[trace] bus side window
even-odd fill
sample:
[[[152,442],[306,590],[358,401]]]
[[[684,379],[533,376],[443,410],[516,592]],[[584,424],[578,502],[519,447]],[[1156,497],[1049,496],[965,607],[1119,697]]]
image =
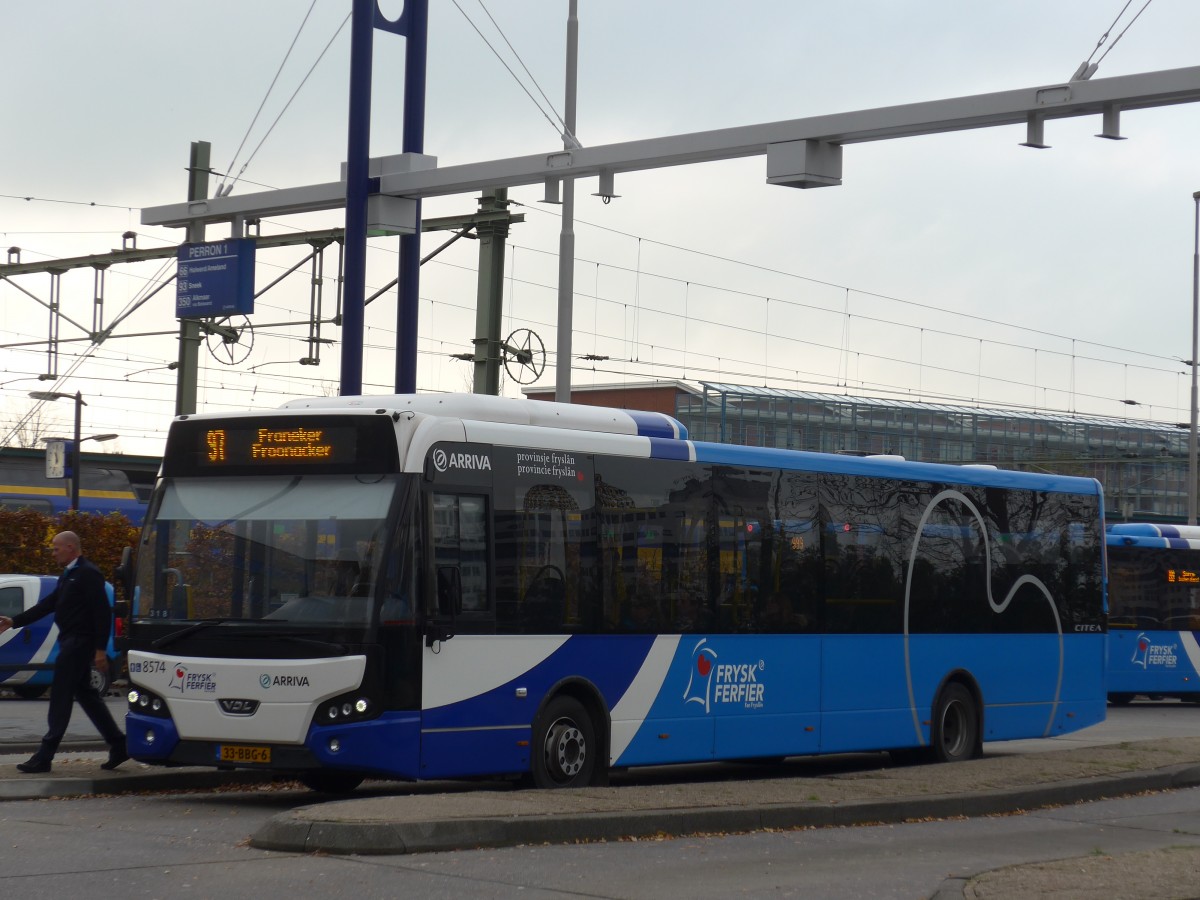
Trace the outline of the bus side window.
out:
[[[19,585],[10,587],[0,588],[0,615],[11,617],[24,611],[24,603],[23,590]]]
[[[436,615],[478,614],[490,612],[487,557],[488,531],[486,498],[479,495],[462,495],[435,493],[432,497],[433,526],[432,531],[433,562],[436,576]]]

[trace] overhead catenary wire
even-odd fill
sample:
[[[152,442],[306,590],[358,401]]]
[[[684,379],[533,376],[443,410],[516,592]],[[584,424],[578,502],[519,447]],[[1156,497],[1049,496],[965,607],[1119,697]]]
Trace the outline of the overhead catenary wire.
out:
[[[242,139],[234,153],[226,169],[232,171],[240,154],[267,102],[289,58],[315,7],[317,0],[313,0],[310,5],[260,103]],[[215,195],[219,197],[231,191],[241,173],[239,170],[238,176],[229,185],[229,191],[226,190],[226,181],[224,177],[218,187]]]
[[[0,194],[0,198],[18,200],[29,202],[38,202],[85,206],[101,208],[117,209],[129,212],[139,211],[134,207],[88,201],[81,201],[8,194]]]
[[[1178,357],[1138,350],[1088,340],[978,315],[848,286],[738,259],[638,235],[588,221],[576,219],[576,224],[584,225],[641,242],[697,255],[712,260],[741,266],[773,275],[779,275],[823,287],[833,288],[839,291],[851,291],[856,294],[944,315],[950,315],[992,326],[1001,326],[1033,334],[1065,341],[1077,341],[1094,347],[1179,363]],[[552,216],[560,215],[557,211],[510,200],[511,205],[521,207],[531,212]],[[611,264],[603,264],[608,267],[632,272],[633,270]],[[735,290],[709,285],[714,288],[735,293],[742,293]],[[553,252],[524,247],[544,254]]]
[[[1125,28],[1120,33],[1106,49],[1105,51],[1097,61],[1097,66],[1107,56],[1129,29],[1137,20],[1150,4],[1153,0],[1146,0],[1146,2]]]
[[[310,77],[351,18],[352,13],[347,13],[341,23],[310,67],[254,149],[233,179],[218,191],[218,196],[227,196],[236,184],[280,121]]]
[[[1080,65],[1070,80],[1074,81],[1090,79],[1103,60],[1150,4],[1153,0],[1147,0],[1141,8],[1107,48],[1097,61],[1092,64],[1092,60],[1095,55],[1106,42],[1111,32],[1133,1],[1127,0],[1111,24],[1100,37],[1088,58]]]
[[[558,119],[558,123],[550,116],[517,75],[462,7],[457,0],[450,0],[483,41],[513,78],[522,90],[534,104],[560,137],[567,129],[564,121],[550,104],[551,110]]]
[[[483,0],[478,0],[480,6],[520,65],[562,127],[564,134],[567,130],[567,126],[563,117],[557,111],[554,105],[524,62],[522,58],[508,39],[503,30],[488,10]]]

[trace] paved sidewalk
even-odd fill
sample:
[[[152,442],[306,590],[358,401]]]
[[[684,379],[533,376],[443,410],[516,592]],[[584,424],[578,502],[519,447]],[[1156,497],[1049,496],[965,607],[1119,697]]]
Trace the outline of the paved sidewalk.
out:
[[[1116,744],[1015,755],[998,755],[958,764],[897,766],[820,776],[639,785],[559,791],[503,789],[448,793],[417,793],[316,803],[278,815],[252,836],[251,844],[258,848],[302,852],[393,854],[550,842],[562,843],[616,838],[897,822],[928,817],[979,816],[1200,784],[1200,738],[1175,738],[1132,744]]]

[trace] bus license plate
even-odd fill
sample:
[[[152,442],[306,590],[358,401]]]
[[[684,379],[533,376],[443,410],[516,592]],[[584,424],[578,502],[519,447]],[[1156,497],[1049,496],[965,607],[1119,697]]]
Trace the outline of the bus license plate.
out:
[[[217,760],[221,762],[250,763],[266,764],[271,762],[271,748],[264,746],[226,745],[217,745]]]

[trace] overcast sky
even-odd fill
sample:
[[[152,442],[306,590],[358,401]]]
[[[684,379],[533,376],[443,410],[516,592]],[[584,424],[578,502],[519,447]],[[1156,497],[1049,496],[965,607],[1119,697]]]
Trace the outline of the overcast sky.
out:
[[[1098,117],[1050,122],[1044,151],[1022,147],[1023,126],[847,146],[843,186],[804,191],[767,186],[763,157],[617,176],[618,199],[602,204],[594,180],[578,182],[574,352],[610,358],[573,364],[577,385],[670,378],[1177,421],[1188,419],[1195,205],[1190,194],[1200,188],[1200,108],[1193,104],[1125,113],[1121,141],[1100,140]],[[208,0],[204,4],[14,0],[6,4],[0,68],[6,88],[0,158],[0,240],[28,263],[109,251],[133,230],[140,247],[167,247],[183,239],[180,231],[140,225],[141,208],[183,201],[190,142],[209,140],[217,173],[243,172],[235,193],[335,181],[346,150],[349,0]],[[1125,0],[910,0],[755,0],[738,5],[712,0],[580,0],[578,136],[590,145],[1061,83],[1087,58],[1105,54],[1094,79],[1197,65],[1200,5],[1191,0],[1155,0],[1114,44],[1146,0],[1135,0],[1099,49]],[[29,390],[82,391],[88,403],[84,433],[119,432],[118,451],[158,454],[174,407],[174,288],[168,285],[96,348],[84,333],[107,325],[174,271],[151,263],[109,268],[99,306],[90,269],[62,276],[58,365],[48,353],[50,277],[25,275],[0,284],[0,425],[6,436],[30,409]],[[447,165],[555,150],[559,134],[472,26],[473,22],[537,98],[563,112],[567,0],[437,0],[430,1],[426,151]],[[338,392],[340,330],[324,324],[318,367],[295,363],[309,353],[307,319],[311,294],[307,266],[260,297],[236,366],[201,352],[200,411],[275,407],[289,397]],[[471,367],[450,357],[472,349],[477,243],[463,240],[422,269],[418,385],[421,391],[466,390]],[[541,383],[554,385],[558,208],[541,204],[541,187],[511,190],[527,220],[512,230],[506,270],[504,328],[536,331],[550,355]],[[376,34],[372,154],[400,152],[404,40],[381,32]],[[394,291],[368,307],[364,391],[391,393],[395,323]],[[396,240],[379,238],[369,245],[368,292],[396,276]],[[303,256],[296,250],[260,251],[256,284],[262,289]],[[341,212],[266,221],[264,234],[341,226]],[[425,216],[471,212],[474,196],[426,201]],[[62,402],[40,410],[42,431],[65,431],[72,410]],[[425,254],[446,240],[441,232],[424,237]],[[333,284],[322,312],[333,315]],[[53,367],[58,382],[35,380]]]

